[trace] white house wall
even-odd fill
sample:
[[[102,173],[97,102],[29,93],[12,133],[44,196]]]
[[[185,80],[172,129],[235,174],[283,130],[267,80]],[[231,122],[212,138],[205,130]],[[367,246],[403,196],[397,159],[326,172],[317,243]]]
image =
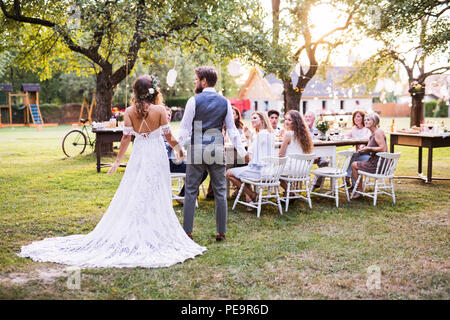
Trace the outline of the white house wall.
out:
[[[251,117],[252,112],[256,111],[268,112],[266,111],[272,110],[276,110],[280,112],[281,114],[281,110],[283,106],[283,101],[281,100],[277,100],[271,99],[273,100],[263,99],[250,99],[249,98],[250,102],[251,109],[244,112],[243,117],[245,119],[250,119]],[[257,110],[255,108],[257,102]],[[267,108],[266,105],[266,101],[267,103]]]
[[[340,112],[340,100],[344,101],[344,112],[352,112],[356,109],[361,109],[367,111],[372,110],[373,103],[371,98],[339,99],[336,100],[332,99],[321,99],[305,98],[301,100],[299,109],[302,114],[303,112],[303,101],[306,101],[307,103],[306,111],[312,111],[316,113],[320,113],[324,111],[335,112]],[[251,109],[244,112],[243,117],[250,120],[252,112],[257,111],[261,111],[266,112],[273,109],[281,112],[283,108],[284,104],[283,100],[249,99],[250,103]],[[322,109],[322,101],[326,101],[326,106],[325,110]],[[255,104],[256,102],[259,110],[255,110]],[[266,109],[266,100],[268,102],[268,106]],[[360,101],[358,106],[357,101]]]
[[[341,111],[341,101],[343,101],[343,107],[342,111],[347,112],[352,112],[357,109],[361,109],[366,111],[371,110],[373,105],[372,98],[338,99],[325,99],[303,98],[300,103],[300,112],[307,111],[312,111],[316,113],[320,113],[324,111],[335,112]],[[307,102],[306,103],[306,110],[303,110],[303,101]],[[323,101],[326,101],[325,109],[322,108]],[[359,106],[357,103],[358,100]]]

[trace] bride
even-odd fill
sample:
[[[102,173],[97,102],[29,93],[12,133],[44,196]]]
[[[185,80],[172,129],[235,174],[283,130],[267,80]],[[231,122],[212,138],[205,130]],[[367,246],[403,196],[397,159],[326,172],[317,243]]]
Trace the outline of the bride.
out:
[[[88,234],[44,239],[21,248],[19,256],[31,258],[36,261],[47,261],[82,267],[167,267],[203,253],[207,249],[198,245],[188,237],[178,221],[172,206],[168,156],[161,134],[161,129],[168,143],[178,152],[178,156],[182,157],[182,150],[171,134],[164,107],[160,105],[162,101],[162,96],[157,87],[157,78],[147,75],[138,77],[133,85],[134,105],[125,110],[125,125],[117,159],[107,174],[115,173],[124,155],[131,140],[131,135],[135,136],[132,152],[120,184],[106,212],[93,231]]]

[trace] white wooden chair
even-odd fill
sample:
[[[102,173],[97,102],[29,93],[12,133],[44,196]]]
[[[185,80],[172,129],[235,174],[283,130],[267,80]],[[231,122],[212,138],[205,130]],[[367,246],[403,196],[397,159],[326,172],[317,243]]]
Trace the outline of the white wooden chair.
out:
[[[172,188],[172,199],[175,200],[183,200],[184,202],[184,196],[178,196],[181,191],[185,181],[186,175],[185,173],[170,173]],[[204,195],[206,195],[205,190],[203,185],[202,183],[201,187],[203,191]],[[198,207],[198,201],[196,201],[196,207]],[[175,181],[175,186],[174,184]]]
[[[310,208],[312,208],[310,195],[311,181],[311,170],[316,154],[289,154],[288,157],[286,168],[290,168],[289,173],[285,171],[279,179],[287,182],[286,196],[281,198],[281,201],[285,202],[285,211],[288,212],[289,200],[292,199],[296,199],[300,198],[306,200],[308,203]],[[306,197],[300,194],[303,192],[306,192]],[[290,195],[290,193],[294,193],[295,195]],[[304,182],[305,188],[302,187]]]
[[[171,180],[172,184],[172,199],[175,200],[184,200],[184,196],[179,196],[179,194],[181,191],[185,180],[186,174],[184,173],[170,173]],[[176,182],[175,184],[174,186],[174,182]]]
[[[359,175],[352,193],[352,197],[356,193],[373,198],[373,204],[375,207],[376,203],[378,194],[385,194],[391,196],[395,205],[395,201],[396,203],[393,181],[394,176],[394,172],[398,163],[401,153],[402,152],[396,153],[381,152],[377,153],[379,157],[377,164],[376,173],[369,173],[364,171],[358,170]],[[374,192],[365,192],[366,188],[369,184],[365,180],[370,178],[372,178],[375,180],[373,184],[374,188]],[[357,188],[359,183],[363,183],[363,191],[358,191]],[[391,193],[384,191],[386,189],[390,189]],[[385,184],[387,179],[389,181],[389,185]]]
[[[322,177],[330,179],[330,186],[331,186],[329,190],[325,189],[326,193],[317,192],[313,192],[311,187],[310,193],[319,196],[326,197],[335,199],[336,207],[338,207],[339,203],[339,193],[345,193],[348,201],[350,201],[349,195],[345,178],[347,174],[347,170],[352,156],[354,152],[351,148],[350,150],[337,152],[337,163],[335,167],[325,167],[319,168],[311,172],[315,175],[313,187],[317,181],[318,177]],[[340,186],[338,179],[342,179],[343,182]],[[338,190],[343,187],[345,191]],[[323,190],[322,185],[319,191]]]
[[[287,159],[287,157],[280,158],[276,157],[267,157],[262,160],[266,163],[262,170],[261,179],[257,180],[249,179],[241,179],[242,183],[232,208],[233,211],[238,203],[257,209],[257,217],[260,218],[261,205],[268,204],[278,206],[280,214],[282,214],[282,209],[279,194],[280,177],[283,172]],[[257,202],[252,202],[240,201],[239,199],[243,191],[243,189],[246,184],[254,187],[257,194]],[[270,198],[276,198],[277,202],[276,203],[266,200]],[[263,195],[263,190],[267,190],[267,194]]]

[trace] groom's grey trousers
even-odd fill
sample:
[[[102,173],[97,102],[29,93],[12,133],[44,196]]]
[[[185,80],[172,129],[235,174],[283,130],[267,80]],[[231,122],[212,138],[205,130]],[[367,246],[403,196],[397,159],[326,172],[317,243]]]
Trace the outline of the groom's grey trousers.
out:
[[[211,184],[214,193],[216,217],[216,230],[220,233],[226,233],[227,229],[227,208],[226,185],[226,169],[223,154],[218,157],[222,160],[212,162],[204,159],[203,156],[196,159],[192,156],[194,150],[192,146],[189,151],[188,157],[190,160],[186,166],[185,197],[183,211],[184,216],[183,225],[185,232],[192,233],[193,229],[194,213],[199,187],[202,181],[204,170],[207,170],[210,176]]]

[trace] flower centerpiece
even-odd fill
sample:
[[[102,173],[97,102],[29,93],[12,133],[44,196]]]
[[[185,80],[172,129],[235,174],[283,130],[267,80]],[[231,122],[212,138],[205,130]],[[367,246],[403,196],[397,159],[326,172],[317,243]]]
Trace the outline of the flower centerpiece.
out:
[[[124,120],[124,117],[125,109],[120,109],[116,107],[115,106],[112,110],[113,117],[116,119],[117,123],[118,126],[120,127]]]
[[[326,132],[329,130],[330,126],[330,121],[326,120],[317,120],[316,123],[316,128],[321,132],[321,136],[320,139],[324,140],[326,136]]]

